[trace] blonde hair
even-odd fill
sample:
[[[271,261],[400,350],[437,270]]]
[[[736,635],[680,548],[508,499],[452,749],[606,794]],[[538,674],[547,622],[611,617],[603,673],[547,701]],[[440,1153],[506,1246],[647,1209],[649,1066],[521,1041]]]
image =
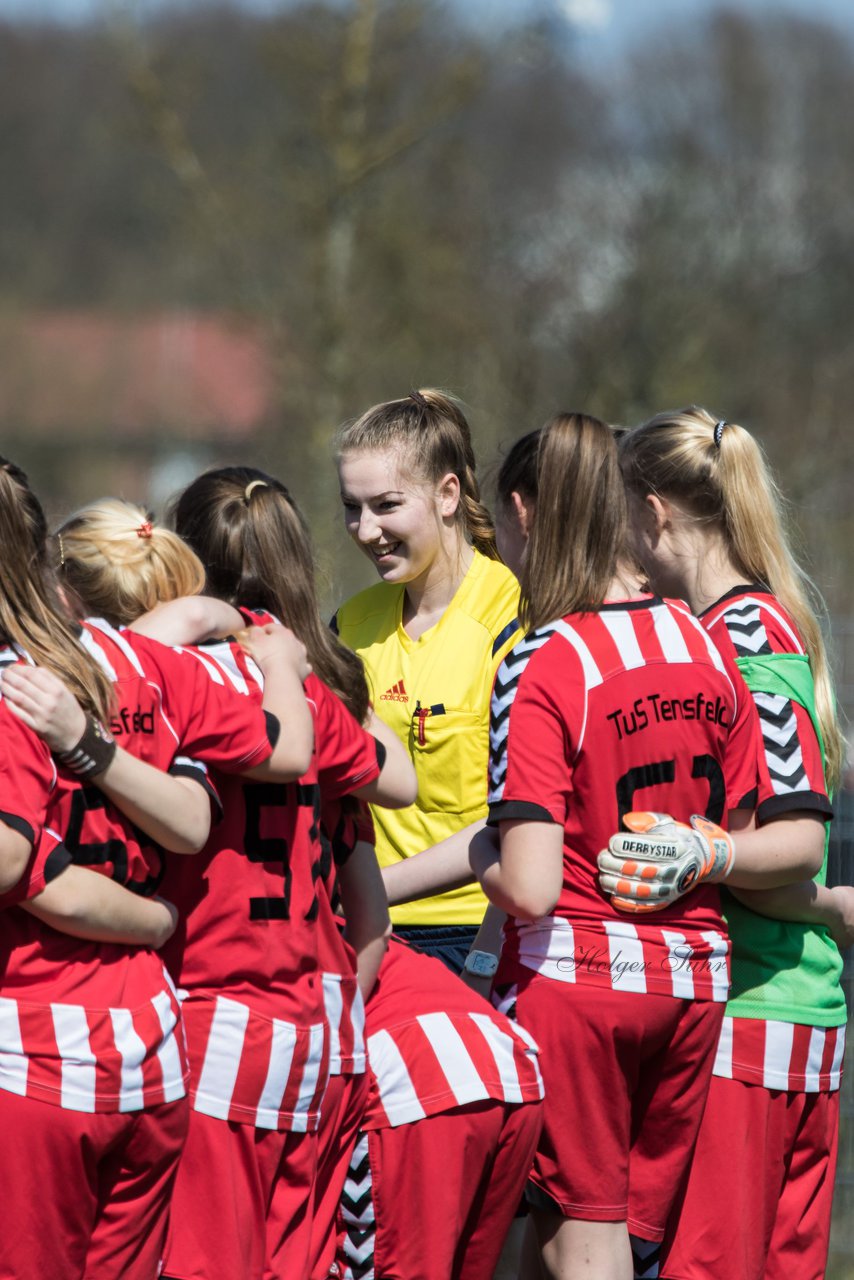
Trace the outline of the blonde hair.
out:
[[[454,398],[438,390],[427,388],[411,392],[407,397],[375,405],[339,432],[336,443],[339,458],[349,452],[367,452],[403,447],[406,451],[407,460],[429,483],[435,483],[448,473],[456,474],[460,485],[460,500],[457,512],[457,522],[466,537],[478,551],[492,559],[498,559],[493,521],[487,508],[481,501],[469,426],[461,407]]]
[[[627,489],[642,499],[650,492],[677,501],[690,515],[721,531],[733,562],[746,581],[764,584],[793,617],[810,658],[815,690],[815,707],[823,741],[828,785],[837,786],[844,766],[845,744],[840,729],[826,649],[818,618],[826,614],[821,596],[792,553],[783,518],[783,499],[757,441],[741,426],[714,418],[707,410],[694,406],[679,411],[662,413],[623,435],[620,446],[621,465]]]
[[[151,609],[159,602],[200,593],[205,587],[205,571],[198,557],[173,531],[153,522],[145,510],[130,503],[115,499],[104,499],[80,509],[58,529],[55,548],[63,579],[79,599],[85,612],[103,617],[115,625],[126,625]]]
[[[23,470],[0,457],[0,545],[4,549],[0,561],[0,635],[19,646],[39,665],[51,671],[63,681],[86,710],[102,720],[108,720],[113,700],[112,684],[96,662],[78,642],[73,625],[60,599],[49,557],[46,518]]]
[[[596,418],[579,412],[555,415],[538,433],[532,433],[519,442],[516,462],[527,460],[527,481],[535,506],[528,551],[520,572],[520,616],[525,629],[529,631],[570,613],[594,611],[603,603],[608,589],[623,560],[627,525],[625,492],[620,474],[616,442],[610,427]],[[512,468],[505,468],[499,481],[499,500],[508,501]],[[535,480],[529,466],[536,454]]]

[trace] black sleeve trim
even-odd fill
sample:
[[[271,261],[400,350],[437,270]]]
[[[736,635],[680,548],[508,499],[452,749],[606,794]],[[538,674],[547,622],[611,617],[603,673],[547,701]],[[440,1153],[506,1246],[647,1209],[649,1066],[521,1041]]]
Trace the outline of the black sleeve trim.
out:
[[[545,822],[556,825],[555,819],[547,809],[533,802],[518,801],[501,801],[490,804],[487,825],[496,827],[501,821],[516,820]]]
[[[71,854],[64,844],[60,843],[51,851],[46,860],[44,870],[44,877],[46,885],[51,882],[73,862]]]
[[[387,749],[383,743],[378,739],[374,738],[378,766],[381,771],[383,769],[387,756]]]
[[[35,833],[32,827],[22,818],[18,815],[0,810],[0,819],[9,827],[25,837],[32,846],[35,842]]]
[[[215,821],[220,821],[223,815],[223,808],[221,800],[205,769],[188,763],[178,763],[171,765],[168,771],[171,776],[189,778],[201,785],[210,798],[214,811]]]
[[[833,817],[833,809],[827,797],[821,793],[794,791],[768,799],[758,806],[757,819],[760,825],[783,815],[804,811],[817,814],[826,821]]]
[[[494,640],[492,648],[492,657],[494,657],[514,632],[520,627],[519,618],[515,618],[505,626]]]
[[[267,735],[271,748],[275,749],[280,737],[281,729],[280,722],[276,716],[265,710],[264,712],[266,723]]]
[[[728,806],[730,808],[739,809],[756,810],[758,802],[758,787],[754,787],[753,789],[740,798],[736,804]]]

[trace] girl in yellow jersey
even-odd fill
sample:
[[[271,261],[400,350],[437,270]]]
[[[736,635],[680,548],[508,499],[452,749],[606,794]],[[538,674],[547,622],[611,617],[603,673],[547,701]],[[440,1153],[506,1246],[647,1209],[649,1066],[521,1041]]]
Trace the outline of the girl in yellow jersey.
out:
[[[349,599],[336,614],[337,633],[364,661],[374,708],[407,746],[419,777],[416,803],[398,811],[375,810],[377,851],[382,867],[391,867],[486,817],[489,704],[495,671],[518,638],[518,584],[497,556],[491,519],[479,498],[469,427],[457,403],[439,391],[425,390],[373,407],[341,431],[338,442],[339,477],[346,529],[377,569],[381,582]],[[398,933],[460,971],[487,906],[479,887],[469,885],[394,908],[391,916]]]

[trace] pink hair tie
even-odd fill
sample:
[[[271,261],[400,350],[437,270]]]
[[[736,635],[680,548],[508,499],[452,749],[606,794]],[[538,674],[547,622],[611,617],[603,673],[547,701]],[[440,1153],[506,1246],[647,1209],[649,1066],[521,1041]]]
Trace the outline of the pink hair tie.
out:
[[[153,528],[151,521],[144,521],[136,530],[137,536],[141,538],[148,539],[152,538]]]

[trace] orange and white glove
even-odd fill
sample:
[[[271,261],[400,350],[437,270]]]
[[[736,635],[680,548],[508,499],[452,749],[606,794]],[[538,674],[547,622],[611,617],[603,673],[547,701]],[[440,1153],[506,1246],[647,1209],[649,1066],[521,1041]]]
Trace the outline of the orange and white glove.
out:
[[[725,879],[734,864],[734,847],[732,839],[721,827],[701,816],[693,815],[688,824],[675,821],[669,814],[649,812],[629,812],[622,820],[629,831],[611,837],[608,848],[598,854],[599,880],[603,892],[609,894],[614,905],[623,911],[636,913],[662,910],[704,881],[715,882]]]

